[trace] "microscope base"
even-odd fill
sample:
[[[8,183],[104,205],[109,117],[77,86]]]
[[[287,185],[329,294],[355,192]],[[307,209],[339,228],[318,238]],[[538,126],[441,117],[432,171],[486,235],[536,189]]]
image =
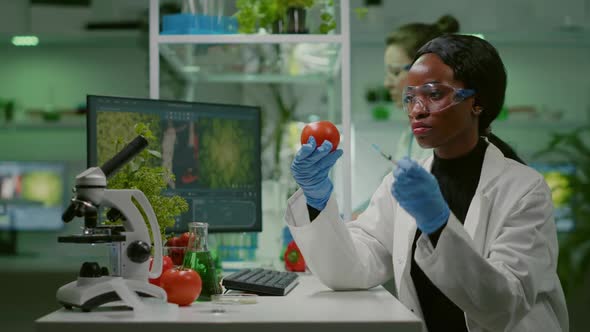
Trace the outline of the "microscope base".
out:
[[[78,308],[85,312],[90,311],[104,304],[121,300],[115,291],[110,282],[114,279],[119,277],[101,276],[103,277],[89,278],[78,277],[78,280],[71,282],[59,288],[57,292],[57,301],[67,309]],[[139,297],[152,297],[159,298],[165,301],[167,299],[166,292],[161,288],[151,284],[137,280],[123,279],[129,289],[136,292]]]

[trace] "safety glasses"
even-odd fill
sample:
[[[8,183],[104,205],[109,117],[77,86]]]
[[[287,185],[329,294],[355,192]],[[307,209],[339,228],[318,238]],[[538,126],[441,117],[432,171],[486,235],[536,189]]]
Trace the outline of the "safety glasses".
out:
[[[416,106],[419,103],[424,111],[431,113],[440,112],[465,100],[475,95],[475,90],[471,89],[464,89],[456,88],[446,84],[440,83],[430,83],[419,86],[409,86],[405,87],[402,97],[404,111],[409,114]]]

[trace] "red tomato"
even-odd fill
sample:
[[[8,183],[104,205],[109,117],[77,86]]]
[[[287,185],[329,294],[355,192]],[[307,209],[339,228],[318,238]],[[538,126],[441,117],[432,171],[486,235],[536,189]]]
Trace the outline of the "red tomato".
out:
[[[168,251],[168,254],[172,260],[173,264],[179,266],[177,265],[182,265],[184,260],[185,250],[184,248],[173,248]]]
[[[157,285],[155,286],[160,286],[161,278],[162,274],[166,271],[174,267],[174,264],[172,260],[169,256],[163,256],[163,260],[162,273],[159,277],[155,279],[149,278],[148,281],[152,284]],[[153,261],[153,257],[150,257],[150,263],[149,267],[151,271]]]
[[[174,247],[178,247],[182,246],[180,243],[180,238],[178,237],[171,237],[166,241],[165,246]]]
[[[167,253],[170,257],[175,265],[182,265],[184,260],[185,248],[188,242],[183,244],[182,236],[175,237],[169,238],[166,242],[165,246],[173,248],[169,248]],[[188,233],[186,233],[187,237],[188,239]]]
[[[202,286],[202,280],[197,272],[189,268],[177,267],[179,268],[168,269],[161,277],[161,287],[167,292],[168,302],[177,304],[181,306],[185,306],[189,305],[197,299],[201,292]]]
[[[179,246],[185,247],[188,245],[189,239],[189,232],[186,232],[184,233],[178,237],[177,244],[178,242]]]
[[[307,124],[303,129],[301,136],[301,144],[305,144],[308,142],[309,136],[313,136],[316,139],[317,147],[321,146],[324,141],[328,140],[332,143],[333,147],[331,151],[335,151],[340,141],[340,134],[336,126],[332,122],[328,121],[320,121]]]

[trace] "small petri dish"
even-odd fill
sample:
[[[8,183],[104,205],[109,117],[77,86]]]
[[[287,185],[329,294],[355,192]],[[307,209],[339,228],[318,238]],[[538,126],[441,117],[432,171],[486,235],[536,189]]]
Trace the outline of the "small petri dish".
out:
[[[256,304],[257,302],[258,295],[255,294],[239,293],[237,294],[216,294],[211,296],[211,302],[218,304]]]

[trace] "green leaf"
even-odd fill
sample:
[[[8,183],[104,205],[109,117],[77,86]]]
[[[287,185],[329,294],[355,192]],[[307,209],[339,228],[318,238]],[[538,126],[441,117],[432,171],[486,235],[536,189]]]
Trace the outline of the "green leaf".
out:
[[[322,16],[320,16],[323,21],[330,21],[333,17],[334,16],[326,12],[325,12],[320,15]]]
[[[366,18],[368,14],[368,8],[364,7],[357,7],[359,8],[355,8],[354,11],[356,15],[359,20],[362,20]]]
[[[155,157],[160,159],[162,158],[162,154],[159,151],[148,149],[145,150],[151,155]]]
[[[138,170],[140,166],[138,162],[132,161],[128,163],[130,164],[129,165],[132,173],[133,172],[134,172]]]

